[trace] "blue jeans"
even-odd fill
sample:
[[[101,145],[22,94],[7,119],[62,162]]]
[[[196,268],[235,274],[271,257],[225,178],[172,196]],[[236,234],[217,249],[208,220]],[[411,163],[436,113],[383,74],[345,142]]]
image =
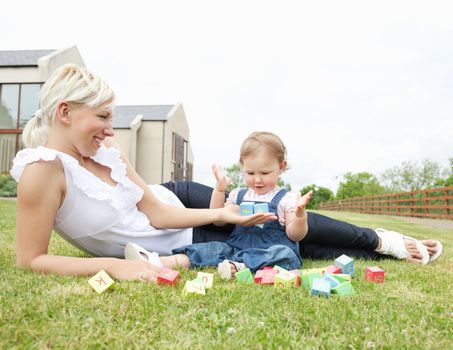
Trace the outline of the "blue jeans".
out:
[[[377,248],[378,242],[378,238],[376,232],[372,229],[357,226],[322,215],[316,213],[308,212],[308,232],[305,238],[299,244],[300,253],[302,257],[313,259],[333,259],[343,254],[356,258],[375,259],[387,257],[373,251]],[[212,188],[195,182],[187,181],[180,182],[167,182],[162,185],[174,192],[186,207],[191,208],[209,208]],[[213,225],[205,225],[207,226],[195,227],[193,231],[193,243],[217,241],[226,241],[234,228],[234,225],[227,225],[220,227]]]
[[[265,249],[261,248],[252,248],[240,250],[229,245],[223,242],[208,242],[194,244],[172,250],[174,254],[183,253],[188,256],[192,267],[197,267],[216,266],[225,259],[243,263],[253,272],[257,271],[265,266],[272,266],[277,265],[289,270],[300,268],[301,262],[299,258],[292,249],[284,245],[275,245]]]

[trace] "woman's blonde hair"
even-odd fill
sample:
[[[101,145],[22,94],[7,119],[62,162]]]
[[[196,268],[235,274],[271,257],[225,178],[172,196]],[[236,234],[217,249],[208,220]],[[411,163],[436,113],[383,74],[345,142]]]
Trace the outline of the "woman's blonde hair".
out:
[[[282,140],[276,135],[269,132],[265,132],[259,131],[251,133],[243,142],[240,151],[240,157],[239,161],[242,166],[243,162],[243,159],[255,152],[258,148],[263,147],[273,156],[277,159],[279,163],[286,160],[287,154],[286,148]]]
[[[115,100],[115,94],[108,84],[101,78],[83,67],[80,67],[74,64],[67,64],[58,68],[43,85],[40,92],[40,111],[32,118],[27,123],[23,131],[22,139],[25,147],[36,147],[45,145],[48,137],[49,127],[54,123],[56,115],[56,107],[60,101],[65,101],[69,104],[76,107],[81,106],[85,106],[89,108],[96,108],[102,105],[113,108]]]

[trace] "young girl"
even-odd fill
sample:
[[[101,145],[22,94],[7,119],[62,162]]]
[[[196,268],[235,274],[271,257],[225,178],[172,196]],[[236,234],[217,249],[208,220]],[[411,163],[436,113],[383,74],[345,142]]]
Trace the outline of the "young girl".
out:
[[[173,250],[174,256],[173,260],[164,259],[164,264],[170,263],[170,267],[176,267],[178,264],[187,267],[217,266],[221,277],[227,279],[231,278],[236,272],[245,268],[256,271],[265,266],[278,265],[287,269],[298,269],[301,264],[298,242],[304,238],[308,231],[306,206],[312,194],[311,191],[303,196],[288,192],[285,188],[280,188],[277,184],[279,176],[287,169],[286,149],[282,141],[277,135],[267,132],[255,132],[246,138],[242,145],[240,153],[240,163],[243,169],[247,189],[238,188],[232,191],[224,204],[225,192],[229,181],[216,165],[212,167],[217,182],[211,198],[210,208],[230,207],[238,213],[241,202],[268,203],[269,211],[273,213],[278,217],[278,221],[268,221],[262,226],[245,227],[237,225],[226,242],[215,242],[201,243],[184,246]],[[225,224],[217,221],[216,225]]]

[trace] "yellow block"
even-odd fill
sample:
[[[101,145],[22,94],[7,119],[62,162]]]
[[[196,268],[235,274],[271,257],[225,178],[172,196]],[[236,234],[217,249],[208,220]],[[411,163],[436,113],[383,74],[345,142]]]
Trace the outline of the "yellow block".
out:
[[[110,277],[104,270],[100,270],[98,273],[88,280],[88,282],[93,289],[99,294],[103,292],[111,286],[114,282]]]
[[[274,287],[286,288],[293,287],[293,288],[297,287],[297,276],[294,274],[290,272],[286,271],[282,271],[275,275],[274,280]]]
[[[183,294],[190,294],[188,293],[195,294],[199,294],[204,295],[206,294],[204,284],[202,281],[197,280],[193,280],[191,281],[186,281],[183,291]]]
[[[197,279],[202,281],[206,289],[212,288],[214,275],[215,274],[203,272],[198,272],[197,277]]]

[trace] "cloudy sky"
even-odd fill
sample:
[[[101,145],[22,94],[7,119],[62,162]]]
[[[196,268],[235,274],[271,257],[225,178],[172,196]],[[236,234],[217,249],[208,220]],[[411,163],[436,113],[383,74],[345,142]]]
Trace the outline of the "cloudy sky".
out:
[[[367,171],[378,175],[387,169],[407,161],[435,160],[445,167],[453,153],[453,1],[284,1],[235,1],[171,1],[85,1],[16,0],[2,3],[0,14],[0,50],[27,49],[50,49],[77,46],[87,66],[105,78],[117,92],[120,104],[171,104],[182,101],[190,125],[192,146],[195,159],[195,180],[213,185],[210,166],[214,161],[226,167],[236,162],[241,141],[252,131],[265,130],[276,132],[286,143],[291,168],[283,177],[296,189],[314,183],[335,190],[344,172]]]

